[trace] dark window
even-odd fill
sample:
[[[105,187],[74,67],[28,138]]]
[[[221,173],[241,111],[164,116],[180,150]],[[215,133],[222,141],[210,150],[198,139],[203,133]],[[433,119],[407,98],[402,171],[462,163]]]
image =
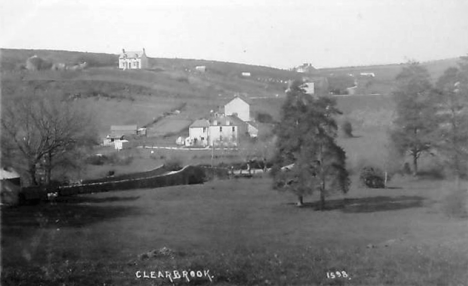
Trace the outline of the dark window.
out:
[[[233,125],[232,130],[232,132],[235,132],[235,127]]]
[[[222,127],[220,127],[220,132],[222,132]]]

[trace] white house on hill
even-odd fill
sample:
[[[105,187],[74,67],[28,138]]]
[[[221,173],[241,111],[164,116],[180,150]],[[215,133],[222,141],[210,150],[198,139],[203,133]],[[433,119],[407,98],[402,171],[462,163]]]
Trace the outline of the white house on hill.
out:
[[[237,97],[228,102],[224,107],[224,114],[227,116],[235,115],[236,116],[240,119],[244,121],[250,121],[250,105],[246,101],[239,97]]]
[[[119,68],[124,70],[129,69],[147,69],[149,65],[148,61],[148,57],[146,56],[145,49],[141,51],[125,51],[123,48],[122,52],[119,57]]]

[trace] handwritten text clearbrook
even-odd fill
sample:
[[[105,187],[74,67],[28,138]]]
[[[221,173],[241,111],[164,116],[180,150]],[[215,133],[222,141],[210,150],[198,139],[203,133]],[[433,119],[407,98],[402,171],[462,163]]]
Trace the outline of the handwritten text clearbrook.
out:
[[[190,279],[201,278],[208,278],[211,282],[214,277],[210,275],[209,270],[197,271],[191,271],[183,270],[181,271],[175,270],[171,271],[135,271],[136,278],[157,279],[168,279],[172,282],[177,279],[186,279],[187,282],[190,282]]]

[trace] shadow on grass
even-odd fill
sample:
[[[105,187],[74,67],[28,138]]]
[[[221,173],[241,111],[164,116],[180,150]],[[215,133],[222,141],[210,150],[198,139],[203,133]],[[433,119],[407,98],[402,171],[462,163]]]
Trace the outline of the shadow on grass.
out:
[[[389,211],[413,208],[422,207],[424,202],[424,198],[419,196],[399,196],[397,197],[381,196],[375,197],[356,198],[348,199],[341,199],[327,200],[325,206],[325,211],[336,210],[340,210],[346,213],[364,213],[384,211]],[[320,200],[315,202],[304,203],[304,208],[311,208],[315,210],[321,210]]]
[[[431,170],[427,170],[419,171],[417,175],[417,178],[420,180],[441,180],[445,179],[445,175],[442,170],[438,169],[433,169]]]
[[[82,196],[78,195],[77,196],[73,196],[57,197],[56,201],[61,204],[66,203],[72,204],[75,203],[97,203],[118,202],[127,202],[134,201],[140,198],[139,196],[121,197],[116,196],[100,198],[91,196],[90,195],[86,196]]]
[[[2,222],[1,221],[2,231],[8,231],[9,227],[20,228],[49,228],[72,227],[83,227],[91,224],[122,217],[138,214],[137,208],[125,206],[115,206],[62,203],[52,204],[42,203],[42,204],[31,206],[23,206],[12,208],[1,208]],[[103,202],[104,199],[99,199],[98,202]]]

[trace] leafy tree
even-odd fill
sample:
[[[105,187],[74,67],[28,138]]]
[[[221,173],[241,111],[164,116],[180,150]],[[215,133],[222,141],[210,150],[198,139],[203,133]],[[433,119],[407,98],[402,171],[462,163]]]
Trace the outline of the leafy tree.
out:
[[[276,189],[290,191],[297,195],[299,207],[303,205],[303,197],[318,191],[320,194],[322,210],[325,206],[325,198],[328,193],[335,190],[348,191],[349,184],[348,173],[345,167],[346,156],[344,150],[336,144],[335,139],[337,135],[337,126],[333,116],[341,113],[335,107],[336,103],[332,98],[326,97],[315,98],[307,94],[300,86],[300,81],[292,84],[285,103],[282,108],[282,119],[277,126],[276,133],[277,137],[276,144],[276,152],[273,169],[274,185]]]
[[[13,165],[26,173],[31,185],[37,185],[37,167],[44,169],[46,184],[51,182],[52,171],[56,168],[68,166],[77,167],[76,163],[83,157],[76,153],[82,147],[95,143],[95,131],[91,116],[74,103],[65,101],[61,98],[53,95],[47,96],[41,95],[27,96],[20,98],[5,100],[2,105],[1,127],[2,155],[4,162]]]
[[[466,172],[466,165],[468,161],[468,57],[464,57],[460,63],[459,68],[454,67],[448,68],[439,79],[436,85],[437,89],[438,110],[437,114],[437,118],[440,126],[439,131],[440,144],[438,146],[440,151],[445,154],[448,160],[446,162],[451,170],[454,172],[457,179]]]
[[[413,174],[416,175],[418,171],[418,160],[423,153],[429,153],[434,146],[435,137],[433,132],[438,128],[434,118],[435,106],[433,99],[433,89],[428,71],[417,62],[410,62],[396,77],[397,88],[392,94],[396,103],[396,111],[397,117],[393,123],[393,127],[390,133],[390,137],[392,142],[398,151],[402,154],[408,154],[412,157],[413,169]]]

